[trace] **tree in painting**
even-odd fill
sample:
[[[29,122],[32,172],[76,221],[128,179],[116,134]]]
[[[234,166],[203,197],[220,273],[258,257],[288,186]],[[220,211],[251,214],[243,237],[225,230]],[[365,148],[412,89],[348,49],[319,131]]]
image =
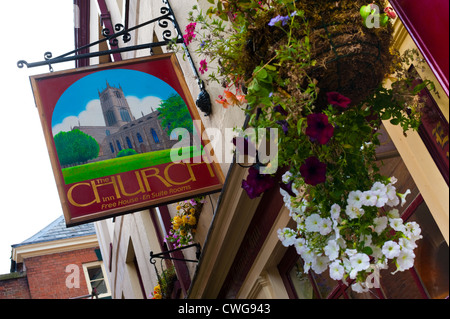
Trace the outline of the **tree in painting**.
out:
[[[60,163],[63,168],[71,165],[85,163],[89,160],[97,158],[99,154],[100,147],[96,140],[92,137],[77,129],[67,132],[61,132],[54,136],[55,145]]]
[[[161,123],[163,127],[168,127],[170,131],[175,128],[186,128],[191,134],[193,125],[191,116],[187,107],[180,95],[176,94],[172,94],[167,99],[162,101],[159,106],[158,111],[160,112],[159,117],[162,120]]]

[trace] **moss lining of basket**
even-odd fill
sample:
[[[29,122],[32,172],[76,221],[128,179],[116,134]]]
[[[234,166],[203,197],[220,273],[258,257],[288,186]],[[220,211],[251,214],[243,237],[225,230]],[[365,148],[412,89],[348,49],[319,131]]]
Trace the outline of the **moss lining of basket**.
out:
[[[326,92],[337,91],[351,99],[353,104],[357,104],[371,93],[382,81],[389,72],[393,56],[389,49],[392,42],[392,26],[370,29],[364,26],[359,10],[368,1],[354,0],[329,1],[303,0],[296,3],[297,9],[305,11],[305,17],[309,26],[309,35],[311,46],[311,56],[318,64],[308,69],[300,69],[296,66],[296,62],[285,62],[279,70],[281,77],[289,79],[287,87],[282,88],[292,95],[301,94],[299,89],[305,85],[305,74],[317,80],[320,91],[317,102],[318,106],[326,104]],[[287,34],[279,28],[268,26],[269,21],[278,15],[289,15],[288,11],[284,8],[279,11],[275,9],[262,12],[254,20],[248,28],[248,34],[243,51],[243,56],[241,62],[247,78],[249,78],[256,67],[273,59],[276,55],[276,50],[287,44]],[[293,30],[293,36],[303,39],[306,34],[305,29]],[[384,9],[380,2],[375,2],[382,11]]]

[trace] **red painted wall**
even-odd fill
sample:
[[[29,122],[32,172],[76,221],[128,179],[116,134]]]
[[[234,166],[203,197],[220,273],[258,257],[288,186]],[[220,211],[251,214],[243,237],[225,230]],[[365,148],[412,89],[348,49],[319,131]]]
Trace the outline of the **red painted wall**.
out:
[[[391,0],[390,3],[398,14],[406,28],[426,59],[442,86],[447,95],[449,95],[449,0]]]

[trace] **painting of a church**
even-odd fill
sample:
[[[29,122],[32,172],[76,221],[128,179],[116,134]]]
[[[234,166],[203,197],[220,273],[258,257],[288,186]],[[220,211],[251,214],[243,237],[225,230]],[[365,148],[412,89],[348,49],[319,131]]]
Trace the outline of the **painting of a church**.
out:
[[[77,129],[93,137],[98,143],[100,147],[99,156],[90,162],[102,161],[109,159],[116,158],[118,153],[122,150],[127,149],[132,149],[139,153],[151,152],[160,150],[169,149],[178,141],[170,140],[167,127],[162,127],[160,119],[158,118],[159,112],[152,109],[152,112],[137,119],[133,115],[120,85],[118,87],[112,86],[106,81],[106,88],[102,91],[98,91],[103,116],[105,122],[105,126],[76,126],[71,129]]]

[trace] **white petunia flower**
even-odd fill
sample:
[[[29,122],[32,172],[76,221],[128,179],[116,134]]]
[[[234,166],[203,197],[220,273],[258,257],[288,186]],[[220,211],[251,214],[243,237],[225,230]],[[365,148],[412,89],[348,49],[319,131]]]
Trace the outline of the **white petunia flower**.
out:
[[[283,246],[288,247],[294,245],[296,240],[296,232],[293,230],[289,228],[284,228],[282,231],[280,228],[277,232],[279,240],[282,242]]]
[[[388,218],[393,219],[398,218],[400,217],[398,209],[394,209],[390,210],[387,214]]]
[[[348,201],[347,199],[348,204],[358,208],[362,208],[363,194],[361,191],[357,190],[358,191],[351,191],[348,196]]]
[[[330,278],[334,279],[335,280],[342,280],[345,272],[344,268],[339,260],[337,260],[330,264]]]
[[[314,259],[313,259],[311,267],[313,271],[317,274],[321,274],[322,273],[328,268],[329,260],[327,257],[323,256],[318,256]]]
[[[372,192],[380,194],[386,194],[387,190],[387,189],[386,185],[380,182],[375,182],[372,187],[371,190]]]
[[[398,180],[395,176],[391,176],[389,179],[389,181],[391,184],[395,184]]]
[[[311,249],[307,248],[301,254],[301,256],[305,263],[310,263],[314,260],[316,256],[315,255]]]
[[[357,282],[351,285],[352,289],[352,290],[358,293],[361,293],[369,291],[369,290],[365,285],[365,283],[361,283]]]
[[[400,197],[401,201],[401,207],[403,207],[406,202],[406,196],[411,193],[410,189],[408,189],[405,193],[401,194],[396,194]]]
[[[330,213],[333,220],[337,220],[339,218],[341,210],[341,207],[337,204],[333,204],[331,207]]]
[[[388,218],[385,216],[380,217],[374,218],[373,223],[375,232],[379,235],[386,229],[388,221]]]
[[[287,184],[288,183],[291,181],[293,174],[289,171],[287,171],[287,172],[283,174],[282,179],[283,183]]]
[[[297,239],[296,240],[294,246],[296,248],[297,254],[301,255],[303,253],[308,249],[307,247],[306,240],[303,238],[299,238]]]
[[[345,252],[346,255],[347,253],[347,256],[351,257],[355,255],[357,252],[357,250],[355,249],[346,249]]]
[[[400,246],[396,243],[393,241],[386,241],[382,248],[382,252],[388,259],[392,259],[398,257],[400,253]]]
[[[415,250],[413,249],[417,248],[417,243],[416,245],[415,241],[407,239],[408,238],[400,238],[399,240],[399,244],[402,250],[406,249],[411,250]]]
[[[360,217],[364,214],[364,210],[359,207],[348,204],[346,207],[346,213],[349,217],[351,219],[359,218]]]
[[[325,235],[329,234],[332,230],[332,221],[328,218],[322,218],[319,224],[319,231],[321,235]]]
[[[375,205],[376,207],[380,208],[386,205],[389,200],[389,199],[386,193],[376,193],[377,201]]]
[[[390,199],[386,202],[386,206],[387,205],[391,207],[394,207],[399,205],[400,204],[400,200],[398,196],[396,196],[392,199]]]
[[[305,221],[306,230],[310,232],[319,232],[320,230],[320,226],[322,219],[319,214],[313,214],[309,216],[308,216]]]
[[[374,260],[378,260],[383,257],[382,249],[380,247],[373,245],[368,246],[371,248],[373,252],[372,251],[372,256],[376,259]]]
[[[336,241],[337,240],[329,240],[327,244],[328,245],[324,247],[324,252],[327,257],[332,261],[339,257],[339,252],[340,248]]]
[[[358,271],[365,270],[370,267],[370,259],[368,255],[363,253],[358,253],[350,257],[350,260],[351,266],[354,270]]]
[[[406,229],[406,233],[405,234],[410,240],[415,242],[416,241],[422,238],[421,231],[419,224],[413,221],[405,224]]]
[[[362,204],[365,206],[375,206],[377,202],[377,197],[375,193],[371,191],[364,191],[362,197]]]
[[[396,187],[391,184],[388,184],[386,187],[386,193],[389,199],[390,200],[394,200],[392,199],[397,198],[396,193]]]
[[[414,261],[415,255],[412,250],[406,249],[402,249],[398,257],[397,258],[397,262],[398,266],[397,270],[402,271],[409,269],[414,266]]]
[[[406,231],[406,228],[404,224],[403,225],[403,220],[400,218],[395,218],[393,219],[389,219],[389,224],[394,230],[399,231],[403,233],[407,232]]]

